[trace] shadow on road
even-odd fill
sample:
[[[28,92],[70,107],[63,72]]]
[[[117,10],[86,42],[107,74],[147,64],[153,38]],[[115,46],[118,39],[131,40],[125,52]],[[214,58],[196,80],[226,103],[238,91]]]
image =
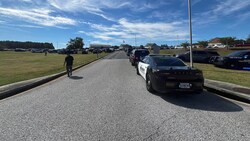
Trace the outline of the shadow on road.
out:
[[[83,77],[77,76],[72,76],[68,78],[75,80],[83,79]]]
[[[235,112],[242,111],[243,109],[243,108],[232,102],[228,100],[222,98],[216,95],[212,94],[208,92],[203,92],[203,94],[192,95],[190,94],[186,95],[182,94],[154,94],[160,96],[161,98],[170,103],[180,106],[192,109],[195,109],[208,111],[227,112]]]

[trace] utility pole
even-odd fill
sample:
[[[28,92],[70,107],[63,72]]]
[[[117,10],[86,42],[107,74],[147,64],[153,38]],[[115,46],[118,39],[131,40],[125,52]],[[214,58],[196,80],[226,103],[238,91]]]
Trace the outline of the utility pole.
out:
[[[192,24],[191,9],[191,0],[188,0],[188,6],[189,20],[189,24],[190,38],[190,65],[193,69],[193,58],[192,55],[193,57],[192,52]]]
[[[135,48],[136,46],[136,33],[135,35]]]
[[[179,35],[177,35],[177,45],[175,46],[179,46]]]

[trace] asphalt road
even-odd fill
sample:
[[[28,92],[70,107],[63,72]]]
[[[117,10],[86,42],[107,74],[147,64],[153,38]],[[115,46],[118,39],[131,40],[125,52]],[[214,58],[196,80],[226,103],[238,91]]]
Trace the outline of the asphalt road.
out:
[[[39,87],[0,101],[0,140],[10,141],[43,140],[49,140],[53,141],[60,140],[73,140],[77,141],[82,140],[105,140],[109,141],[138,140],[163,140],[194,141],[198,140],[211,141],[218,140],[233,141],[237,140],[246,141],[250,141],[250,106],[233,102],[207,92],[200,95],[188,95],[184,93],[180,95],[170,94],[166,95],[160,94],[152,94],[147,91],[145,87],[145,82],[142,77],[136,75],[135,68],[131,66],[124,52],[119,51],[106,58],[75,71],[72,78],[62,77]]]

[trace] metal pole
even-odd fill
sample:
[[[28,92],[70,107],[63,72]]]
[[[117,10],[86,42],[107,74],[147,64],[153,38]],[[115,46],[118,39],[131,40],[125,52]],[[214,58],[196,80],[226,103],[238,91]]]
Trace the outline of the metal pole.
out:
[[[136,33],[135,35],[135,48],[137,44],[136,41]]]
[[[191,13],[191,0],[188,0],[188,6],[189,20],[189,24],[190,38],[190,66],[193,67],[193,60],[192,55],[193,57],[192,52],[192,22],[191,18],[192,20]]]

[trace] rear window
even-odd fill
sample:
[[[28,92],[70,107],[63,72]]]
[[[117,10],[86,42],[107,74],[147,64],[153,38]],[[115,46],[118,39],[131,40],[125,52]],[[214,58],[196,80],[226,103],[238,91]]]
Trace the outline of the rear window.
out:
[[[147,56],[149,53],[149,51],[145,50],[141,50],[139,51],[135,51],[135,56]]]
[[[157,66],[186,66],[181,60],[177,58],[163,57],[153,57],[153,59]]]

